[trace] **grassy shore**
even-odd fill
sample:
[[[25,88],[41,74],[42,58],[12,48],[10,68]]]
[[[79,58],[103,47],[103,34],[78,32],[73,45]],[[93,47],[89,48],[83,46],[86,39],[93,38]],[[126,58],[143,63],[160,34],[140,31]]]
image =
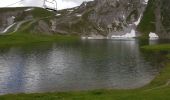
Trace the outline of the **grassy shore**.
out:
[[[167,58],[167,61],[164,62],[165,66],[165,67],[155,79],[148,85],[142,88],[137,89],[125,90],[101,90],[87,91],[73,92],[47,93],[42,93],[24,94],[12,94],[0,96],[0,100],[170,100],[170,95],[169,97],[170,91],[170,61],[169,63]],[[167,45],[146,46],[142,47],[142,49],[154,52],[154,51],[158,52],[159,51],[170,51],[170,45],[166,44]],[[168,58],[169,58],[170,55],[169,54],[165,56]],[[2,41],[1,39],[0,41]]]
[[[79,40],[79,37],[77,36],[69,36],[53,35],[39,35],[23,34],[15,34],[11,35],[0,35],[0,47],[12,46],[17,45],[22,45],[34,43],[45,42],[73,42]]]
[[[167,51],[169,52],[170,50],[170,44],[163,44],[159,45],[145,46],[141,47],[141,49],[148,51],[154,52]]]

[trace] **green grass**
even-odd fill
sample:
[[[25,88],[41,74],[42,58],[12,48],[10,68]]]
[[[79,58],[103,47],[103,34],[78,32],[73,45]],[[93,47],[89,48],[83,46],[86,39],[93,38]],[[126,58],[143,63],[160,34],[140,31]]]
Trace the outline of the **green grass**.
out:
[[[53,35],[40,35],[26,34],[22,34],[16,33],[18,34],[8,35],[1,35],[0,38],[0,47],[12,46],[15,45],[23,45],[32,43],[47,42],[71,42],[79,40],[79,37],[77,36],[69,36]]]
[[[47,10],[43,8],[35,7],[15,7],[13,8],[0,8],[0,13],[3,14],[8,12],[9,13],[15,13],[16,15],[15,22],[22,21],[26,19],[27,19],[29,18],[25,18],[31,16],[34,18],[32,19],[43,19],[53,17],[55,17],[55,12],[52,12]],[[25,10],[30,8],[34,8],[32,9],[34,10],[26,11]],[[0,19],[0,24],[2,24],[2,22]]]
[[[148,3],[148,4],[145,11],[143,15],[143,18],[142,18],[140,23],[137,28],[142,34],[143,32],[143,37],[146,38],[149,36],[149,32],[155,32],[155,21],[156,23],[155,12],[154,14],[156,6],[155,5],[156,0],[149,0]]]
[[[167,61],[163,62],[165,65],[165,67],[155,79],[148,85],[142,88],[137,89],[123,90],[100,90],[84,91],[66,92],[47,93],[41,93],[23,94],[11,94],[0,96],[0,100],[170,100],[170,95],[169,97],[170,91],[170,83],[169,85],[170,79],[170,63],[168,59]],[[166,44],[162,45],[146,46],[145,46],[141,48],[152,52],[155,50],[158,52],[159,51],[169,51],[170,49],[170,45]]]
[[[55,13],[49,11],[45,9],[39,8],[35,8],[35,9],[31,11],[32,15],[36,18],[42,18],[51,16],[55,16]]]
[[[163,45],[159,45],[145,46],[141,47],[141,49],[148,51],[154,52],[165,51],[170,51],[170,44],[161,44]]]

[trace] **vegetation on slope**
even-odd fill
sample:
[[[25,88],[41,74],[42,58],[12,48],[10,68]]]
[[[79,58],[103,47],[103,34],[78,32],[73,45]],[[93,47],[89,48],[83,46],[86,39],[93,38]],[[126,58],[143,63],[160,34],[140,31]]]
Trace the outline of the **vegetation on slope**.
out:
[[[47,17],[50,16],[54,16],[56,14],[45,9],[39,8],[35,8],[35,9],[30,12],[32,13],[34,17],[39,18]]]
[[[0,38],[0,47],[3,47],[17,45],[24,45],[29,43],[33,43],[46,42],[73,42],[79,40],[79,37],[75,36],[69,36],[53,35],[41,35],[25,34],[16,33],[12,35],[1,35]]]
[[[162,4],[161,7],[162,21],[162,23],[166,31],[166,32],[170,32],[170,27],[169,29],[170,25],[170,5],[169,7],[170,3],[170,0],[161,0],[162,3],[160,4]]]
[[[140,47],[145,50],[154,52],[157,51],[157,52],[164,51],[170,51],[170,44],[160,44],[162,45],[158,45],[146,46]]]
[[[16,21],[21,20],[23,20],[27,15],[31,15],[35,18],[42,18],[50,16],[55,16],[55,13],[53,12],[51,12],[45,9],[37,7],[18,7],[14,8],[0,8],[0,13],[5,13],[7,12],[16,13],[14,12],[18,13],[17,18],[16,16]],[[32,10],[26,11],[27,9],[31,9],[29,8],[34,8]]]
[[[155,15],[155,4],[156,0],[149,0],[148,3],[148,4],[145,11],[143,15],[143,18],[142,18],[140,23],[137,28],[140,32],[144,33],[145,34],[143,35],[148,37],[149,32],[155,32],[155,24],[156,20]]]

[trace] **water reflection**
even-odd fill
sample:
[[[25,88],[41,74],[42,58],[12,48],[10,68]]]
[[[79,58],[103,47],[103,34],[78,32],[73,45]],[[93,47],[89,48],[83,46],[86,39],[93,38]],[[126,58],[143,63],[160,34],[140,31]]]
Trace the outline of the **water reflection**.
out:
[[[140,52],[139,53],[138,41],[134,40],[135,41],[109,40],[90,40],[86,41],[81,41],[76,43],[50,44],[37,45],[21,47],[13,47],[6,49],[1,49],[0,56],[0,94],[10,93],[27,92],[45,92],[75,90],[97,89],[108,88],[124,88],[122,89],[130,88],[134,88],[142,86],[150,82],[158,71],[158,68],[151,66],[150,62],[146,61]]]

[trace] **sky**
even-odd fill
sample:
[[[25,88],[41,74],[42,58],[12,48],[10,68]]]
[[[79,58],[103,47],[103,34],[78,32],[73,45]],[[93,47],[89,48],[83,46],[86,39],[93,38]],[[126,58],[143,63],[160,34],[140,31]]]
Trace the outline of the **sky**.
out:
[[[21,0],[0,0],[0,7],[5,7],[11,4],[16,3],[16,4],[9,7],[14,7],[29,6],[37,6],[41,7],[43,4],[43,0],[23,0],[22,2],[18,3],[15,2],[19,1]],[[56,0],[57,2],[57,7],[58,9],[62,9],[74,7],[79,5],[84,1],[93,1],[91,0]],[[52,0],[48,0],[50,1]],[[47,5],[49,5],[48,3]]]

